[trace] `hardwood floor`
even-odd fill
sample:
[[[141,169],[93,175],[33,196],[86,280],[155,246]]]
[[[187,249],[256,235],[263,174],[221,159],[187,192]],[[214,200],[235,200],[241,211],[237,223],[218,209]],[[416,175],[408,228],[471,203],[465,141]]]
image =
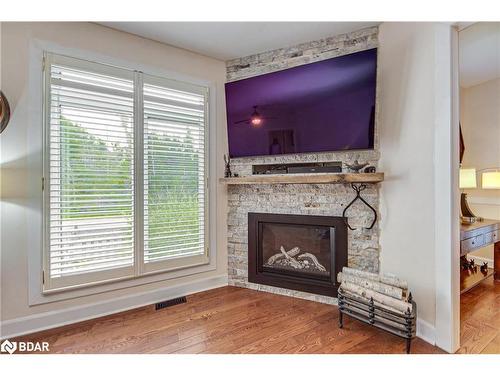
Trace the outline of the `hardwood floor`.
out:
[[[337,327],[338,311],[336,307],[308,301],[235,287],[224,287],[188,296],[187,303],[156,311],[150,306],[18,338],[15,340],[49,341],[51,353],[405,353],[404,340],[346,317],[343,330]],[[464,317],[462,339],[464,344],[461,351],[468,353],[475,352],[500,353],[499,321],[500,283],[490,283],[463,294],[462,313]],[[417,338],[412,342],[412,353],[443,353],[439,349]]]
[[[495,353],[500,354],[500,281],[494,281],[492,277],[490,278],[461,295],[461,347],[456,353]]]

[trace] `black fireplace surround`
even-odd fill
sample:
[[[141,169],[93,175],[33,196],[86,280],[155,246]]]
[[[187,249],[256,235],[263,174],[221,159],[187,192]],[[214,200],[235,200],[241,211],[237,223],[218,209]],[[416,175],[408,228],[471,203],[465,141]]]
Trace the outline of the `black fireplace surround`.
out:
[[[347,227],[342,217],[279,214],[257,213],[248,213],[248,282],[267,285],[333,297],[337,296],[338,285],[336,281],[337,273],[341,272],[343,266],[347,266]]]

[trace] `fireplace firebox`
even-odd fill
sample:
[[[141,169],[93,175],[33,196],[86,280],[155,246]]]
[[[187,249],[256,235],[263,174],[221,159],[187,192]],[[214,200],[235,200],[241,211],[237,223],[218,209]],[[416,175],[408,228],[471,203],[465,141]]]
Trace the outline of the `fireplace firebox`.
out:
[[[248,213],[248,278],[250,282],[317,294],[336,297],[338,286],[336,280],[337,273],[341,272],[343,266],[347,266],[347,227],[342,217],[256,213]]]

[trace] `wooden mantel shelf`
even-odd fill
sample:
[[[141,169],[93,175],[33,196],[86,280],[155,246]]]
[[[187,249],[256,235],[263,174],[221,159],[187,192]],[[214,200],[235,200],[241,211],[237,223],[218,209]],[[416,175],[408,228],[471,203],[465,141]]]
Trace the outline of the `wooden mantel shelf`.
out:
[[[221,178],[219,181],[224,184],[231,185],[273,184],[330,184],[353,183],[376,183],[384,181],[384,173],[305,173],[303,174],[269,174],[246,176],[241,177]]]

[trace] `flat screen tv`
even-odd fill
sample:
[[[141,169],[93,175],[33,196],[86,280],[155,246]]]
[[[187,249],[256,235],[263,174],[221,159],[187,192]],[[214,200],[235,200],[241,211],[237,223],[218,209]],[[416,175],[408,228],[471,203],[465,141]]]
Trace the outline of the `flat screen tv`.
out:
[[[230,157],[239,157],[348,150],[372,149],[374,144],[374,118],[376,94],[376,79],[377,49],[363,51],[241,80],[230,82],[225,84],[229,149]]]

